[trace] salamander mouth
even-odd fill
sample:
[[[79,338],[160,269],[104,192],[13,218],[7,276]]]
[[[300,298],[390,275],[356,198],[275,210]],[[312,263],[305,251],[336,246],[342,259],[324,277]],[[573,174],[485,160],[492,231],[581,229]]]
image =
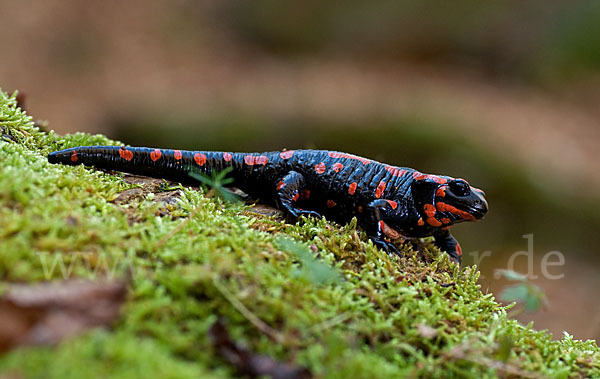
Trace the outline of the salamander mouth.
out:
[[[484,217],[487,213],[487,206],[483,206],[485,207],[466,207],[466,211],[478,220],[483,219]]]

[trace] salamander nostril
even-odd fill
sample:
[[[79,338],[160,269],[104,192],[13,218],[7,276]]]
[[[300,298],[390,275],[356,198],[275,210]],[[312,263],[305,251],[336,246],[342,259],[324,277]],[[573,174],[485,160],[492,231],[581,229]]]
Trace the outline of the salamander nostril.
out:
[[[481,212],[485,214],[488,210],[488,205],[486,201],[484,200],[477,200],[475,203],[475,207]]]

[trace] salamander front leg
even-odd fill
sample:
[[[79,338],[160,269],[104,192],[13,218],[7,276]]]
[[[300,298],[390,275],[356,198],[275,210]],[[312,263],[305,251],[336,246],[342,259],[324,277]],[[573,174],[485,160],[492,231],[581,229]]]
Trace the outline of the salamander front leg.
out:
[[[367,205],[366,209],[367,216],[368,218],[366,228],[365,228],[368,235],[375,245],[390,254],[393,253],[402,256],[401,252],[397,248],[393,243],[385,239],[387,234],[385,229],[390,227],[385,223],[384,219],[388,217],[396,208],[392,205],[396,203],[383,199],[379,199],[373,201]]]
[[[323,217],[317,212],[308,210],[304,210],[295,206],[302,192],[305,188],[305,179],[299,172],[291,171],[281,179],[276,185],[279,206],[289,215],[295,219],[301,216],[311,216],[317,218]]]
[[[435,245],[439,247],[443,251],[444,251],[450,256],[451,260],[459,264],[461,263],[462,257],[462,250],[457,240],[452,236],[448,230],[443,230],[438,233],[434,234],[435,241]]]

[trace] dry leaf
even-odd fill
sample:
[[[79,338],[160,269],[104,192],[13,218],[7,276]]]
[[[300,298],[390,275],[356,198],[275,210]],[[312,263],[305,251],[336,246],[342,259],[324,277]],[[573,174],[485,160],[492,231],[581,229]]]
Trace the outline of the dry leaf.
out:
[[[66,338],[93,327],[109,325],[118,318],[120,308],[125,299],[126,293],[126,281],[101,281],[68,280],[57,282],[45,282],[33,284],[21,284],[9,285],[7,290],[0,299],[0,354],[20,345],[40,345],[55,344]]]

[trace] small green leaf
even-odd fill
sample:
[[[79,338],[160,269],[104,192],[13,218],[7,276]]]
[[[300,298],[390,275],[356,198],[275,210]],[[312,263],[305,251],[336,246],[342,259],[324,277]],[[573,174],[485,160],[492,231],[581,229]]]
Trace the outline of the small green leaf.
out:
[[[516,302],[524,304],[524,310],[531,312],[539,310],[545,302],[545,296],[542,290],[537,286],[529,284],[517,284],[519,285],[510,286],[504,289],[500,294],[500,299],[507,302]]]
[[[225,186],[234,182],[234,178],[227,178],[226,175],[232,171],[233,167],[228,167],[218,172],[213,172],[210,176],[196,169],[190,170],[189,176],[198,181],[205,186],[213,189],[216,194],[228,202],[235,202],[241,200],[238,196],[230,192]]]
[[[529,293],[525,301],[524,308],[527,311],[531,312],[536,311],[540,309],[542,305],[542,299],[535,294],[533,293]]]
[[[496,274],[497,273],[509,280],[516,281],[521,281],[523,282],[527,280],[527,276],[523,274],[518,273],[512,270],[503,269],[500,269],[496,270]]]
[[[341,277],[337,270],[319,260],[315,259],[309,248],[300,243],[289,238],[281,237],[275,240],[275,246],[281,250],[289,252],[296,256],[302,265],[302,268],[297,272],[296,276],[305,278],[309,281],[315,284],[333,283],[337,283],[341,281]]]
[[[528,286],[525,284],[517,284],[519,285],[510,286],[503,289],[499,296],[501,300],[508,302],[519,302],[523,303],[527,300],[529,292]]]

